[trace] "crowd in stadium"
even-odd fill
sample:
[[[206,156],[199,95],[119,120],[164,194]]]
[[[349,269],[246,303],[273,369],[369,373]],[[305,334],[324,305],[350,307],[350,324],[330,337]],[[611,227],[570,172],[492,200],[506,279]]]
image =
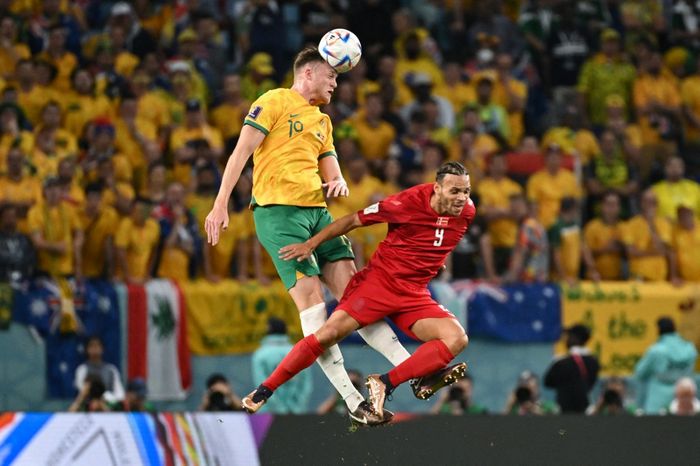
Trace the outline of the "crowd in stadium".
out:
[[[256,238],[249,204],[253,173],[249,169],[236,186],[231,206],[231,225],[215,248],[206,244],[202,225],[216,194],[224,165],[236,141],[251,102],[268,90],[291,83],[290,63],[295,52],[333,27],[348,27],[363,41],[363,59],[353,71],[339,76],[333,102],[322,109],[333,120],[335,145],[351,194],[329,203],[334,218],[358,210],[406,187],[434,180],[435,170],[445,160],[461,161],[469,170],[479,216],[454,254],[446,275],[456,278],[483,278],[494,283],[595,280],[700,281],[700,57],[700,9],[693,1],[661,0],[348,1],[200,0],[111,2],[88,0],[0,1],[0,280],[18,282],[38,273],[57,279],[108,278],[139,284],[153,277],[183,280],[200,278],[216,282],[228,277],[265,283],[277,275]],[[361,268],[385,234],[386,227],[376,226],[350,236]],[[532,378],[524,377],[508,410],[548,410],[537,403],[536,378],[527,400],[523,390]],[[448,390],[443,409],[462,395]],[[471,382],[467,379],[458,387],[467,400]],[[624,391],[625,385],[614,379],[608,389]]]

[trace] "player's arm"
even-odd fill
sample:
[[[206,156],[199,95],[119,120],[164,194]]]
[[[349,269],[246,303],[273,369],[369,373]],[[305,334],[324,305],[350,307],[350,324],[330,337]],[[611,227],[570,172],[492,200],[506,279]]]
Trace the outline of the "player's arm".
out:
[[[233,189],[239,179],[247,161],[253,152],[258,148],[265,138],[265,134],[261,131],[249,125],[244,125],[242,129],[237,143],[232,153],[227,162],[222,179],[221,185],[212,210],[208,215],[205,221],[205,229],[207,233],[207,239],[210,244],[214,245],[218,242],[220,229],[222,225],[225,230],[228,226],[228,213],[227,208],[230,196]]]
[[[297,259],[297,261],[302,261],[310,257],[314,250],[321,244],[326,241],[343,235],[363,225],[357,213],[353,213],[336,220],[304,243],[292,244],[284,247],[279,250],[279,258],[286,260]]]
[[[349,190],[347,184],[342,175],[337,158],[333,155],[328,154],[319,160],[319,169],[323,182],[322,188],[327,188],[327,196],[332,197],[349,196]]]

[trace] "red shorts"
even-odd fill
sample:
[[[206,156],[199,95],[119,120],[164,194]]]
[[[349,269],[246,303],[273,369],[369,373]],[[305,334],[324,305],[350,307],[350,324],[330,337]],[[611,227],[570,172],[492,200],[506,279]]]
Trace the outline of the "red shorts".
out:
[[[432,299],[428,290],[424,287],[403,286],[400,282],[388,283],[376,273],[369,273],[364,269],[353,276],[336,308],[346,312],[363,326],[369,325],[386,317],[390,318],[403,332],[414,339],[419,340],[410,329],[418,320],[429,318],[456,318],[451,312]]]

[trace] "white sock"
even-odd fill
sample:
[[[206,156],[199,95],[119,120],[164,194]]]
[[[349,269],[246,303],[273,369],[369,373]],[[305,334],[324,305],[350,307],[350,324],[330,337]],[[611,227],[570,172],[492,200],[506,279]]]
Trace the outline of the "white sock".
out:
[[[316,361],[319,365],[328,379],[344,400],[350,411],[354,411],[365,400],[351,382],[344,366],[344,361],[338,345],[333,345],[326,350]],[[301,325],[304,336],[307,336],[317,331],[324,323],[327,317],[325,303],[320,303],[301,311],[300,314]]]
[[[391,327],[383,320],[374,323],[358,330],[358,332],[368,345],[388,359],[392,365],[397,366],[410,357],[410,354],[399,341],[398,337]]]

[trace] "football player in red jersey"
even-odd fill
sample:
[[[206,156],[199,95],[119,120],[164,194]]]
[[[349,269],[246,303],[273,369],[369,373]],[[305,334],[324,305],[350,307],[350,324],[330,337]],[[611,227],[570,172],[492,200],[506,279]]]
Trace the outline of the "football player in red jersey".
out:
[[[476,210],[469,196],[471,188],[467,170],[458,162],[447,162],[438,169],[435,183],[421,184],[389,197],[358,212],[338,219],[304,243],[285,246],[280,251],[280,257],[287,260],[305,260],[324,241],[340,236],[358,227],[384,222],[389,224],[388,234],[367,265],[351,279],[334,313],[318,331],[299,341],[268,378],[258,388],[243,399],[243,407],[249,412],[256,412],[279,386],[313,363],[322,352],[358,328],[388,317],[407,334],[424,342],[409,358],[385,374],[368,376],[367,381],[370,403],[376,414],[382,417],[385,398],[400,384],[414,378],[424,377],[443,368],[466,347],[468,340],[464,330],[453,314],[432,299],[427,288],[428,282],[438,274],[447,257],[457,245],[474,218]]]

